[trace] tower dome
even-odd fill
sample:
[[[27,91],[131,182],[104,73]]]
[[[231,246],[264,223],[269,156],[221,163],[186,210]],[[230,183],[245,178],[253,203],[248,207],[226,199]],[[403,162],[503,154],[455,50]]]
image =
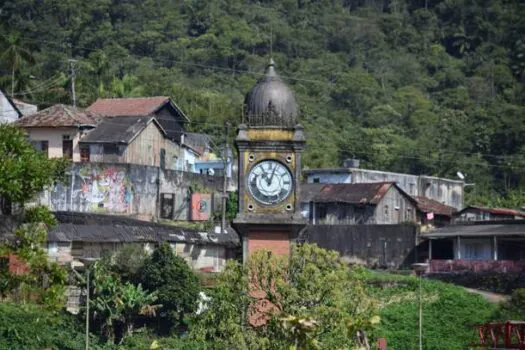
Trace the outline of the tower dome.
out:
[[[296,123],[296,119],[298,111],[298,107],[292,91],[280,78],[275,69],[275,63],[271,58],[265,73],[265,74],[247,94],[244,103],[244,114],[245,122],[250,126],[274,126],[293,127]]]

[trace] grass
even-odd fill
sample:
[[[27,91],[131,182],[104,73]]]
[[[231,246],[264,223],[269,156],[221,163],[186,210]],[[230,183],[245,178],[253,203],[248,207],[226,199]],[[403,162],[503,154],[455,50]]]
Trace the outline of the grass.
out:
[[[480,296],[469,293],[460,287],[437,281],[422,279],[423,325],[423,345],[425,350],[446,350],[463,349],[470,344],[478,340],[475,330],[468,325],[489,321],[499,307],[487,301]],[[369,290],[374,299],[380,304],[381,325],[373,332],[373,339],[383,337],[387,339],[388,349],[394,349],[405,350],[418,349],[419,293],[419,280],[414,276],[407,276],[377,272],[366,272],[365,277],[369,285]]]

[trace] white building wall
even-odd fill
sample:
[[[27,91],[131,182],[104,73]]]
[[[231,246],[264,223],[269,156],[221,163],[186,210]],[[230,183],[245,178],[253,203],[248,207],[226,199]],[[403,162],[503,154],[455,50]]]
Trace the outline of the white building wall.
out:
[[[48,141],[48,158],[58,158],[63,156],[63,145],[62,143],[64,135],[69,135],[73,143],[73,162],[80,162],[80,154],[78,142],[80,138],[80,134],[77,128],[26,128],[30,141]]]
[[[15,121],[19,118],[18,112],[16,110],[4,94],[0,92],[0,123],[11,123]]]

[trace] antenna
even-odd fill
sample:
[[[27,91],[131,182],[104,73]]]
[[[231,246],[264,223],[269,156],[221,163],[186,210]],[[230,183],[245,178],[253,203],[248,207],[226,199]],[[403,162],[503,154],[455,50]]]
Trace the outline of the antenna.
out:
[[[273,23],[270,23],[270,58],[273,58]]]

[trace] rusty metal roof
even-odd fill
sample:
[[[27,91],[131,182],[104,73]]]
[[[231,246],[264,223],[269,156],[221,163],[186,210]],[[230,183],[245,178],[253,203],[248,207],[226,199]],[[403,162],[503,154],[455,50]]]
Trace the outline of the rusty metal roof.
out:
[[[458,210],[453,207],[444,204],[432,199],[426,197],[420,196],[414,196],[413,198],[416,200],[418,209],[424,213],[428,213],[431,212],[438,215],[451,216]]]
[[[326,203],[335,202],[357,204],[366,204],[377,205],[388,191],[390,188],[394,187],[403,195],[412,202],[417,203],[412,197],[407,194],[393,182],[379,182],[375,183],[340,184],[314,184],[317,185],[322,185],[319,190],[313,186],[305,188],[309,191],[308,196],[310,201],[321,203]],[[318,190],[318,194],[313,194],[316,190]],[[302,198],[307,198],[302,196]]]
[[[300,187],[300,202],[305,203],[313,201],[313,200],[320,192],[320,190],[327,184],[321,183],[308,183],[306,184],[301,184]]]
[[[97,125],[101,118],[98,114],[90,111],[75,107],[61,104],[57,104],[43,110],[21,118],[14,122],[14,124],[23,127],[76,127],[89,126],[93,127]]]
[[[525,212],[507,208],[492,208],[473,206],[469,206],[456,213],[457,217],[458,216],[465,212],[465,211],[474,209],[479,211],[489,213],[495,215],[505,215],[516,216],[520,217],[525,218]]]

